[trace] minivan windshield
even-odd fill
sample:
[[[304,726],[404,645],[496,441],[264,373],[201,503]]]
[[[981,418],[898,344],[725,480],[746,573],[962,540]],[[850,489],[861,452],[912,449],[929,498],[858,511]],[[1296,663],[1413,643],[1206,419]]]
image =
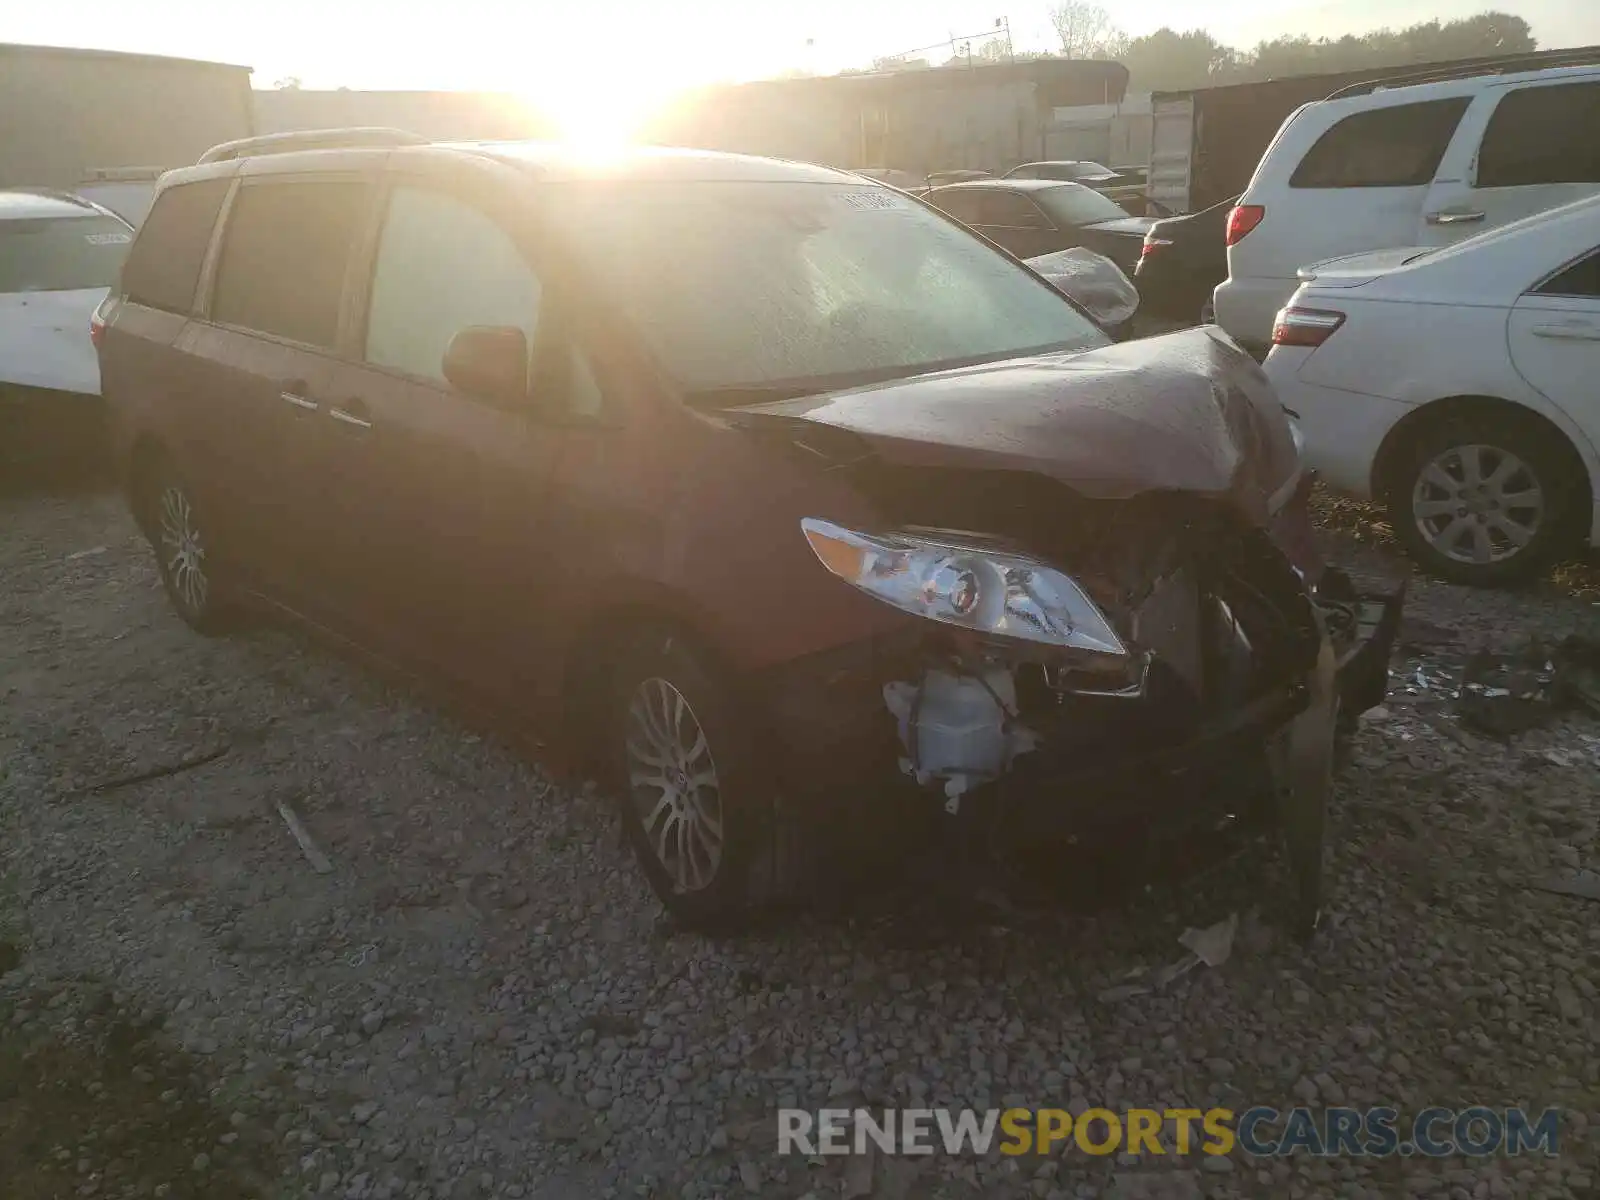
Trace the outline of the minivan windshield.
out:
[[[127,226],[113,217],[96,214],[79,217],[17,218],[0,220],[0,294],[26,292],[108,288],[114,284],[133,237]]]
[[[857,183],[612,181],[566,186],[552,212],[609,298],[620,307],[670,376],[692,399],[728,403],[735,392],[803,394],[1038,352],[1092,349],[1109,343],[1105,335],[1057,291],[953,222],[891,188]]]
[[[1129,214],[1117,204],[1102,194],[1079,184],[1065,183],[1058,186],[1034,191],[1032,195],[1051,217],[1061,224],[1079,226],[1110,220],[1126,218]]]

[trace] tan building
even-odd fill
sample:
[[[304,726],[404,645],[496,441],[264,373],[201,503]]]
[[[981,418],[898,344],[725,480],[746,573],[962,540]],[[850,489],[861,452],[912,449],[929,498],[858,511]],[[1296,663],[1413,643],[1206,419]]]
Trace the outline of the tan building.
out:
[[[202,61],[79,49],[0,44],[0,186],[74,187],[101,172],[126,173],[129,168],[169,168],[193,163],[209,146],[255,133],[249,67]]]

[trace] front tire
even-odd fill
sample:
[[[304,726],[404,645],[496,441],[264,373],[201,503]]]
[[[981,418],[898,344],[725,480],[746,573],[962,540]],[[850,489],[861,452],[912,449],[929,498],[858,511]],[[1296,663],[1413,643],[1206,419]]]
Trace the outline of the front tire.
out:
[[[192,493],[170,461],[163,457],[151,462],[142,475],[135,499],[141,508],[143,527],[156,555],[158,572],[169,600],[183,621],[197,631],[211,636],[227,629],[230,613],[220,592],[210,535]]]
[[[641,639],[613,672],[610,707],[610,761],[625,834],[653,890],[670,913],[687,927],[724,932],[744,924],[755,913],[757,867],[768,846],[771,806],[753,750],[751,730],[714,672],[673,634],[661,633]]]
[[[1424,427],[1411,441],[1390,484],[1388,503],[1397,537],[1422,569],[1447,581],[1489,588],[1523,581],[1541,574],[1567,545],[1575,499],[1581,495],[1581,479],[1568,449],[1556,436],[1527,419],[1501,412],[1458,413]]]

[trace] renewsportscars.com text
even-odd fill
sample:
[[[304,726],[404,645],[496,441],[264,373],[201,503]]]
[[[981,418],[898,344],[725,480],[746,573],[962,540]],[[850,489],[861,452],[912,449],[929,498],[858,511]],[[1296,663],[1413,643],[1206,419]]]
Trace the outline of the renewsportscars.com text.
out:
[[[1077,1115],[1060,1108],[966,1109],[780,1109],[777,1114],[778,1154],[835,1155],[864,1154],[871,1150],[900,1155],[965,1154],[1047,1155],[1074,1150],[1096,1157],[1117,1153],[1230,1155],[1237,1150],[1254,1157],[1305,1155],[1321,1157],[1446,1157],[1559,1153],[1559,1115],[1554,1108],[1531,1115],[1521,1108],[1427,1108],[1407,1118],[1391,1107],[1280,1110],[1259,1106],[1237,1112],[1229,1109],[1089,1109]]]

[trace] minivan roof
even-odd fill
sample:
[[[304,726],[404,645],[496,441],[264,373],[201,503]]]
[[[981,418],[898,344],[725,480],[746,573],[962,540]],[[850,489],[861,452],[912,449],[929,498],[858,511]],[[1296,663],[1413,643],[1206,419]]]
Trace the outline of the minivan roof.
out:
[[[333,170],[352,155],[370,156],[375,150],[388,153],[392,162],[400,163],[413,156],[459,155],[464,158],[493,161],[553,181],[613,179],[631,181],[845,183],[876,183],[853,173],[807,163],[706,150],[645,146],[633,146],[597,151],[562,143],[531,141],[461,141],[373,147],[354,146],[296,149],[290,153],[224,159],[175,170],[164,177],[164,183],[178,183],[194,178],[212,178],[248,163],[249,174],[301,172],[324,165]]]
[[[610,176],[635,180],[728,181],[836,183],[861,182],[860,175],[808,163],[706,150],[650,146],[628,147],[602,153],[560,143],[524,141],[504,142],[444,143],[433,148],[475,152],[536,171],[541,177],[553,180],[585,180]]]

